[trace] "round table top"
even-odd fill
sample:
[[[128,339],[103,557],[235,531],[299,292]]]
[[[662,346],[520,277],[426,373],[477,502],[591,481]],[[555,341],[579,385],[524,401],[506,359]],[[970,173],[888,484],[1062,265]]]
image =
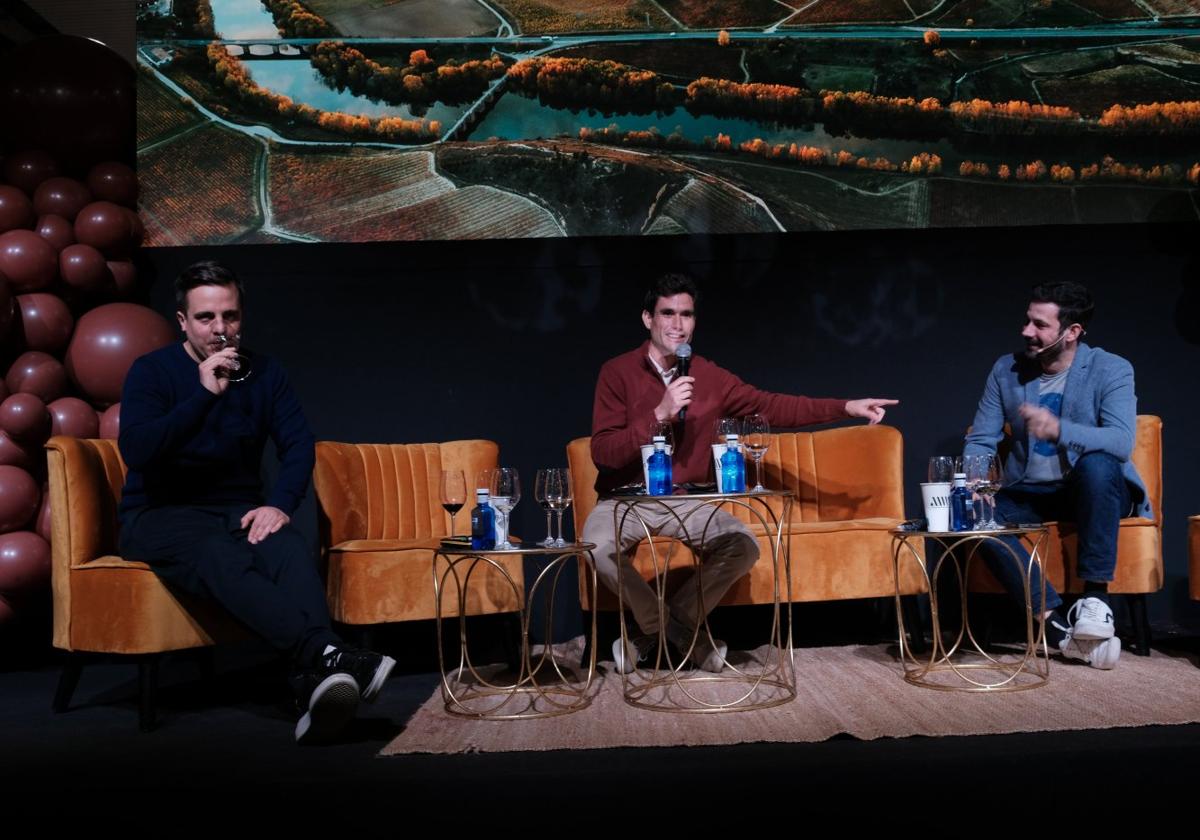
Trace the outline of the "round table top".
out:
[[[713,492],[676,494],[660,496],[645,493],[629,494],[614,494],[604,497],[610,500],[627,503],[679,501],[686,501],[690,500],[701,501],[789,497],[794,495],[791,491],[775,490],[768,489],[757,492],[749,490],[739,493],[721,493]]]
[[[439,547],[436,552],[447,555],[473,555],[486,556],[509,555],[559,555],[586,552],[590,552],[596,548],[596,544],[585,542],[568,543],[560,547],[543,545],[539,543],[517,544],[511,549],[474,549],[468,546],[457,548],[452,548],[444,546]]]
[[[1002,528],[985,530],[955,531],[943,531],[911,530],[899,528],[894,528],[889,531],[893,536],[904,537],[912,536],[919,537],[942,538],[973,538],[1013,535],[1017,536],[1047,530],[1048,526],[1043,523],[1031,524],[1009,525]]]

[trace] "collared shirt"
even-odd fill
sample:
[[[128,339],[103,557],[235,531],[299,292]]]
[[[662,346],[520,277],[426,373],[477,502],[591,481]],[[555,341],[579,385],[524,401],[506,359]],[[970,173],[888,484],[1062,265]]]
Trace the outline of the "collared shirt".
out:
[[[667,369],[662,368],[656,361],[652,355],[647,354],[647,357],[653,367],[665,384],[669,386],[677,374],[677,365]]]

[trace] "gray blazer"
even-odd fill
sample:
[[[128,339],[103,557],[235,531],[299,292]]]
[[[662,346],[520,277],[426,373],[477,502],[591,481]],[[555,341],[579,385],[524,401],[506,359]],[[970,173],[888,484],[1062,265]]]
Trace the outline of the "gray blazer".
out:
[[[1141,491],[1141,501],[1137,508],[1138,516],[1153,518],[1144,484],[1130,460],[1136,436],[1136,400],[1133,368],[1124,358],[1081,343],[1068,373],[1063,396],[1059,444],[1072,467],[1086,452],[1106,452],[1123,462],[1123,473],[1127,481]],[[1039,364],[1017,353],[1000,357],[990,372],[964,450],[964,454],[995,452],[1006,421],[1012,429],[1013,445],[1005,464],[1005,485],[1020,482],[1025,475],[1031,440],[1018,409],[1024,403],[1038,405]]]

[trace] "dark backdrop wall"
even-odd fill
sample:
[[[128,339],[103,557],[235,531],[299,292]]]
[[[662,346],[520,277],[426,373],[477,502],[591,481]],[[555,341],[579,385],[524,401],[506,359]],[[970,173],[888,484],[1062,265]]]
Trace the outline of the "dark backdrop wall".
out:
[[[521,468],[527,494],[515,516],[514,532],[540,537],[544,521],[531,496],[537,467],[565,465],[565,442],[589,433],[595,375],[604,360],[637,345],[646,336],[639,317],[643,282],[664,270],[687,270],[702,282],[695,349],[762,388],[820,396],[891,396],[902,400],[887,418],[905,434],[907,509],[917,515],[926,458],[933,454],[957,454],[992,361],[1019,346],[1028,288],[1039,279],[1066,278],[1088,282],[1099,304],[1087,341],[1129,358],[1137,373],[1139,411],[1164,417],[1166,589],[1152,600],[1152,618],[1159,628],[1200,628],[1200,606],[1187,600],[1186,518],[1200,511],[1200,442],[1192,430],[1200,405],[1195,380],[1200,361],[1200,268],[1194,227],[1115,226],[733,237],[381,244],[154,249],[144,253],[152,305],[166,315],[174,310],[170,281],[182,267],[199,258],[220,258],[247,280],[246,343],[278,356],[288,369],[319,440],[412,442],[482,437],[498,441],[503,464]],[[315,510],[310,497],[298,516],[298,524],[315,543]]]

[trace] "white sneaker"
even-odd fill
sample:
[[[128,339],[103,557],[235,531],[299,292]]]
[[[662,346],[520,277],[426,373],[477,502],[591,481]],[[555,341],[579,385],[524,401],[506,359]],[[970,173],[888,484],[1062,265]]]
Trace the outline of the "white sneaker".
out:
[[[1065,658],[1079,660],[1085,662],[1095,669],[1109,670],[1115,668],[1121,653],[1121,643],[1119,637],[1113,636],[1105,640],[1085,639],[1075,639],[1069,630],[1060,647],[1060,652]]]
[[[656,652],[657,648],[657,636],[647,635],[642,635],[628,641],[618,638],[613,642],[612,649],[614,663],[617,672],[623,674],[632,673],[638,666],[649,662]]]
[[[1072,636],[1079,640],[1106,640],[1114,637],[1114,623],[1111,608],[1104,601],[1094,597],[1086,597],[1076,602],[1070,609],[1067,617],[1072,626]]]

